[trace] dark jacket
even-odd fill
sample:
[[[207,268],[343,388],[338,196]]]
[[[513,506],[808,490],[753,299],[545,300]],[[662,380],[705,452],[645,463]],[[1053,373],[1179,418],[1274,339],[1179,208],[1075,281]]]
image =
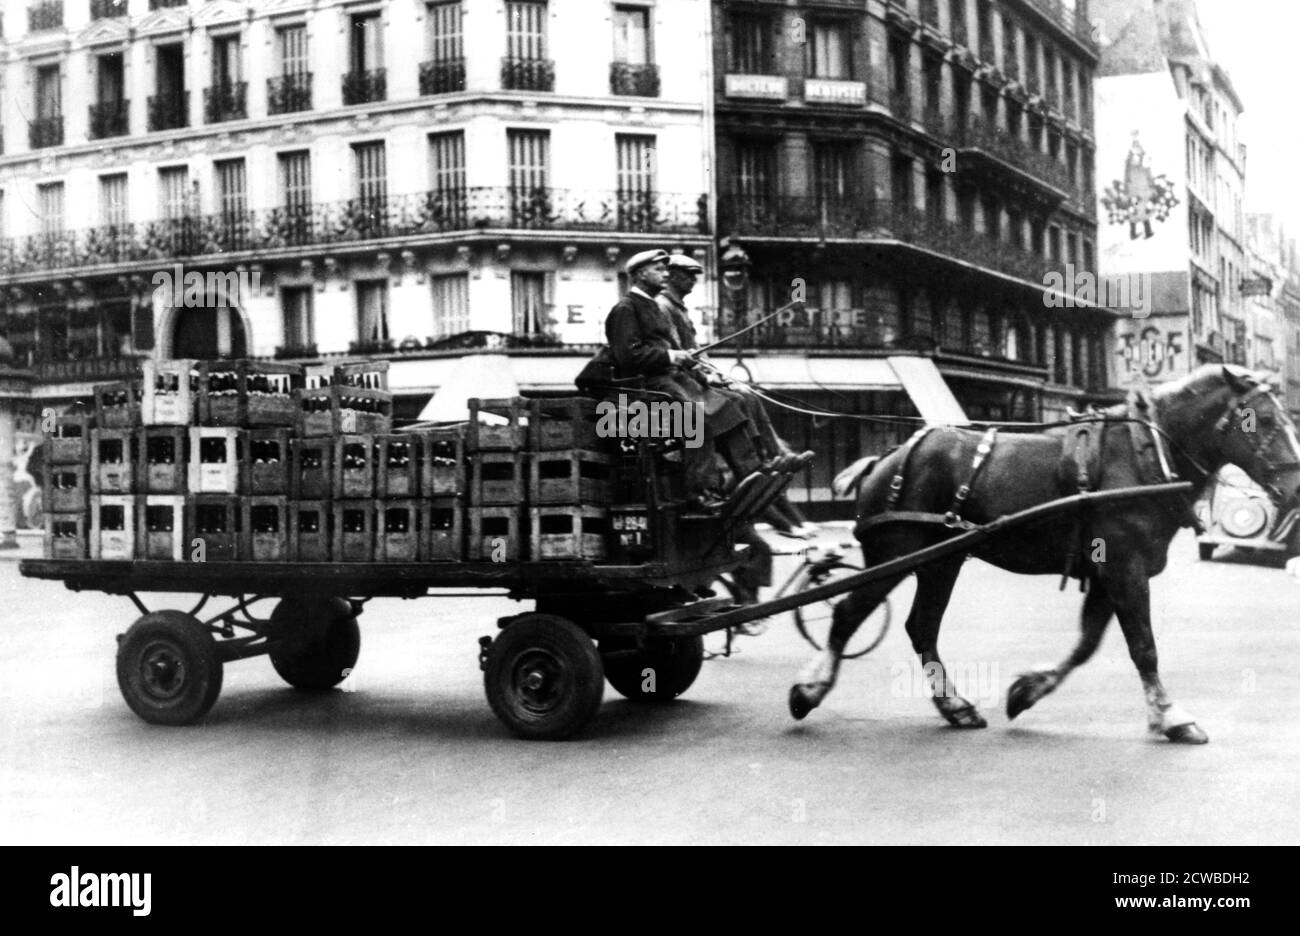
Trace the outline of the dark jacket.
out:
[[[670,317],[675,327],[677,339],[681,348],[690,351],[698,347],[695,328],[685,304],[673,293],[668,286],[656,296],[656,303],[662,312]]]
[[[672,370],[669,349],[679,349],[671,319],[661,310],[655,301],[630,291],[612,308],[605,322],[607,340],[621,377],[665,375]]]

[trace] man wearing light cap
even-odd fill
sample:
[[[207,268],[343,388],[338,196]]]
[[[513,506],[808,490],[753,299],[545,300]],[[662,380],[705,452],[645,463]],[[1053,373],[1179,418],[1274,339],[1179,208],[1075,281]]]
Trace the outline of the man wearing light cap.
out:
[[[663,250],[640,251],[626,262],[630,290],[610,311],[605,324],[607,340],[620,378],[642,377],[644,390],[662,394],[674,401],[703,405],[705,414],[704,444],[697,448],[683,448],[687,499],[707,508],[720,504],[712,489],[718,474],[714,462],[715,442],[738,478],[760,467],[760,461],[748,438],[749,421],[736,393],[713,389],[690,371],[696,361],[683,345],[672,316],[662,310],[655,298],[662,290],[668,275],[669,254]]]

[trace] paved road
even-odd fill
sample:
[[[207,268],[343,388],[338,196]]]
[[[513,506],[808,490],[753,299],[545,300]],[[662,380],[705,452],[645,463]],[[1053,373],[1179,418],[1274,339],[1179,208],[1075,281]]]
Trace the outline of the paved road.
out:
[[[1023,668],[1059,658],[1073,642],[1079,595],[1058,592],[1053,578],[1017,578],[972,561],[957,588],[941,647],[969,696],[980,702],[991,725],[978,733],[947,729],[924,698],[905,636],[898,623],[871,657],[847,665],[840,687],[805,723],[794,723],[785,711],[785,691],[809,654],[787,622],[743,643],[733,658],[711,660],[685,700],[651,710],[616,699],[612,689],[592,729],[579,741],[554,745],[517,742],[495,721],[483,698],[475,641],[498,616],[521,608],[503,599],[375,600],[364,613],[362,659],[346,690],[311,698],[284,688],[264,657],[229,666],[222,697],[201,727],[168,730],[143,724],[120,701],[113,672],[114,636],[136,616],[127,599],[72,594],[56,584],[21,579],[13,562],[0,562],[0,828],[2,843],[707,843],[1296,843],[1300,838],[1295,779],[1300,768],[1300,727],[1287,706],[1300,698],[1300,584],[1280,570],[1229,561],[1196,563],[1190,538],[1175,541],[1171,569],[1154,584],[1154,619],[1166,684],[1212,736],[1206,748],[1180,748],[1146,738],[1141,690],[1116,626],[1093,662],[1013,726],[1002,712],[1007,684]]]

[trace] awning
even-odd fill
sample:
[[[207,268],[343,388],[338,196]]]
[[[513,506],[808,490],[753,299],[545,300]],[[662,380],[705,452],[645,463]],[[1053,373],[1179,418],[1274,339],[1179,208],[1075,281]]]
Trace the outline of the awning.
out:
[[[969,425],[969,420],[932,360],[926,357],[912,356],[888,357],[887,362],[898,378],[919,413],[929,424],[952,425]]]

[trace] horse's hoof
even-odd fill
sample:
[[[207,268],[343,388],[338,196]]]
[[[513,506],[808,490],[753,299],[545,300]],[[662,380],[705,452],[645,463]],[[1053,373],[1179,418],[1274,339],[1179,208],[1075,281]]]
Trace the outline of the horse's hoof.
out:
[[[1168,728],[1162,733],[1172,743],[1199,745],[1209,743],[1208,735],[1194,722]]]
[[[794,719],[799,720],[804,719],[815,706],[808,698],[800,685],[793,685],[790,690],[788,701],[790,712]]]
[[[1008,690],[1008,694],[1006,711],[1009,720],[1013,720],[1022,712],[1033,706],[1038,698],[1034,693],[1036,678],[1035,674],[1023,674],[1016,679]]]
[[[967,705],[961,708],[943,713],[946,719],[953,727],[965,729],[981,729],[987,727],[987,721],[973,705]]]

